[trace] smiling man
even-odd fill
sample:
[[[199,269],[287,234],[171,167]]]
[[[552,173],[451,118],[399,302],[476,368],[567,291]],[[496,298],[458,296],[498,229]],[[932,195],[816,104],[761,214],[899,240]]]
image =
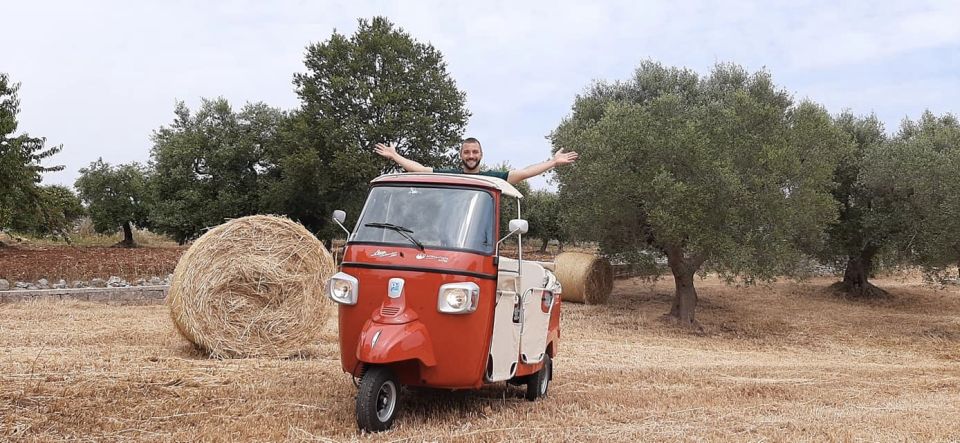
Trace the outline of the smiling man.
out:
[[[573,163],[578,157],[577,152],[565,152],[561,149],[549,160],[522,168],[508,171],[481,171],[480,164],[483,154],[480,142],[474,137],[463,139],[460,150],[461,169],[436,169],[425,166],[417,162],[404,157],[397,152],[395,146],[380,143],[375,146],[376,153],[392,160],[402,167],[406,172],[429,172],[485,175],[503,179],[512,184],[516,184],[526,179],[543,173],[557,166]]]

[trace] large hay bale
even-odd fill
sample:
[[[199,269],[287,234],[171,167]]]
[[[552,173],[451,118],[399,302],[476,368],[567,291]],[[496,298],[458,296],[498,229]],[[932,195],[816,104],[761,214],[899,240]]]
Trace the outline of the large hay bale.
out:
[[[613,273],[610,263],[605,259],[592,254],[568,252],[557,255],[555,262],[555,274],[562,286],[562,297],[564,301],[591,304],[604,304],[612,290],[613,282]]]
[[[333,309],[324,292],[325,283],[335,271],[335,263],[323,244],[301,225],[285,218],[259,215],[235,219],[214,228],[203,235],[185,252],[175,268],[167,300],[173,321],[180,333],[202,351],[219,358],[268,356],[283,357],[295,354],[319,338]]]

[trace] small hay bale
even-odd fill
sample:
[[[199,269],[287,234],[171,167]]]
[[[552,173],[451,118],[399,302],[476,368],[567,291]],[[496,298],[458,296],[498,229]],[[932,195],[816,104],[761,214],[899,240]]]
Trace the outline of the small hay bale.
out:
[[[258,215],[231,220],[210,230],[193,243],[180,259],[174,271],[167,300],[173,321],[179,333],[202,351],[215,358],[256,357],[262,356],[285,357],[296,354],[320,337],[333,310],[332,303],[325,298],[324,286],[335,270],[334,260],[320,241],[301,225],[286,218]]]
[[[613,272],[610,264],[606,259],[590,254],[571,252],[558,254],[555,260],[555,274],[562,286],[562,297],[564,301],[591,304],[602,304],[606,302],[613,286]]]

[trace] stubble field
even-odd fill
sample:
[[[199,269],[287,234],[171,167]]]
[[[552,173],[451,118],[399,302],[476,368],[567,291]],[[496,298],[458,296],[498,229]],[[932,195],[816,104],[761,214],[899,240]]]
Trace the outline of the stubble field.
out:
[[[164,306],[110,306],[77,302],[37,302],[0,305],[0,440],[113,440],[504,441],[673,441],[677,440],[774,441],[948,441],[960,439],[960,292],[956,287],[936,289],[914,277],[877,280],[894,295],[888,299],[866,302],[834,297],[826,289],[833,279],[745,288],[727,286],[715,279],[697,280],[701,298],[698,314],[704,333],[679,330],[658,320],[669,307],[673,281],[618,280],[609,306],[564,305],[561,345],[548,398],[534,403],[524,401],[522,389],[497,384],[475,392],[403,391],[403,409],[392,431],[374,435],[358,435],[353,415],[355,386],[340,370],[333,323],[321,342],[299,359],[210,360],[192,350],[176,333]]]

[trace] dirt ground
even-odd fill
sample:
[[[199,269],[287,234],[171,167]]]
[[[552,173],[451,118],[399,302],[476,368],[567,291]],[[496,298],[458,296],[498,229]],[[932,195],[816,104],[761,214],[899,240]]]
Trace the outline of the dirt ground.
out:
[[[10,281],[35,281],[44,278],[52,282],[63,279],[69,283],[75,280],[88,281],[93,278],[101,278],[105,280],[112,276],[120,277],[131,282],[139,278],[163,277],[172,274],[181,255],[186,251],[188,247],[152,247],[128,248],[52,245],[31,245],[29,246],[8,246],[0,247],[0,278]],[[556,251],[554,247],[549,253],[539,253],[538,249],[524,247],[525,258],[537,260],[551,260]],[[505,252],[513,252],[508,247]]]
[[[940,290],[923,285],[918,279],[885,279],[876,281],[893,294],[889,299],[867,302],[836,298],[825,290],[831,279],[745,288],[727,286],[714,279],[697,280],[701,298],[698,317],[705,330],[700,334],[674,328],[658,319],[669,307],[672,281],[618,280],[609,306],[563,305],[562,341],[548,398],[527,403],[520,388],[493,385],[478,392],[404,391],[402,412],[391,431],[371,436],[357,434],[353,413],[355,389],[349,377],[340,371],[334,329],[302,358],[286,360],[255,359],[216,361],[197,354],[176,333],[164,306],[108,306],[76,302],[0,304],[0,440],[123,440],[498,441],[673,441],[677,440],[774,441],[957,441],[960,437],[960,292],[956,287]]]
[[[6,246],[0,248],[0,277],[9,281],[35,281],[42,278],[55,282],[61,278],[68,282],[75,280],[87,281],[93,278],[107,279],[112,276],[120,277],[130,282],[139,278],[164,277],[173,272],[179,258],[186,249],[182,247],[154,247],[132,248],[56,246],[32,246],[28,247]]]

